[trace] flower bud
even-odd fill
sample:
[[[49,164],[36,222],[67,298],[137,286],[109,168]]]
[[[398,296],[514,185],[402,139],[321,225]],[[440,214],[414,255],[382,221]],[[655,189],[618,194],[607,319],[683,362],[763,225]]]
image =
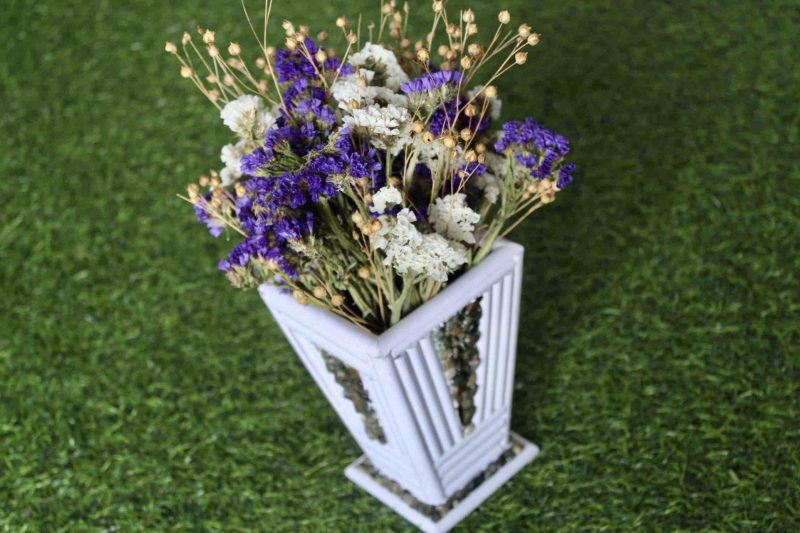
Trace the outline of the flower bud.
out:
[[[177,52],[177,46],[173,43],[168,41],[165,45],[165,51],[172,54],[176,54]]]
[[[522,65],[526,63],[528,54],[529,53],[520,51],[515,54],[515,61],[517,65]]]
[[[502,24],[509,24],[511,20],[511,16],[508,10],[504,10],[499,13],[498,18],[499,22]]]

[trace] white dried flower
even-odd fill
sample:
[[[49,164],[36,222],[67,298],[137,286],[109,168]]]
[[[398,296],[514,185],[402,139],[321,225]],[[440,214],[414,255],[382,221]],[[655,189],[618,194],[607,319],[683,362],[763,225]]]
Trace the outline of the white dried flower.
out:
[[[397,205],[401,205],[403,201],[402,192],[394,186],[385,186],[374,193],[372,203],[372,210],[377,213],[383,213],[388,209]]]
[[[475,178],[475,185],[482,190],[484,197],[492,204],[496,203],[499,197],[501,191],[502,181],[492,173],[487,172],[480,175]]]
[[[348,62],[357,67],[363,67],[375,72],[378,84],[393,90],[398,90],[401,84],[408,81],[408,76],[400,66],[394,53],[380,45],[374,44],[368,42],[361,51],[351,55]]]
[[[471,209],[466,203],[467,196],[462,193],[455,193],[436,199],[435,203],[431,206],[430,217],[436,231],[448,238],[470,244],[475,243],[474,229],[480,219],[480,215]]]
[[[348,112],[352,109],[350,103],[355,102],[358,108],[375,104],[386,105],[390,104],[402,107],[408,107],[408,99],[406,95],[398,93],[385,87],[379,87],[363,84],[356,75],[349,75],[339,79],[331,88],[334,99],[338,101],[338,107]],[[360,69],[359,75],[361,80],[369,84],[374,77],[375,72],[365,69]]]
[[[220,116],[225,124],[243,140],[262,142],[265,134],[276,123],[276,118],[269,110],[265,109],[263,101],[260,97],[253,95],[242,95],[235,100],[229,101],[220,112]]]
[[[343,118],[343,124],[348,127],[366,130],[373,145],[380,149],[389,150],[394,156],[406,145],[411,142],[411,115],[407,109],[390,104],[384,107],[373,104],[364,108],[353,109],[352,114]]]
[[[385,255],[384,264],[389,265],[400,275],[422,275],[441,282],[446,282],[449,274],[468,261],[467,249],[461,244],[451,241],[436,233],[423,234],[413,225],[417,218],[412,211],[406,208],[398,213],[396,217],[383,216],[379,219],[382,224],[381,229],[371,236],[371,242],[375,248],[383,250]]]

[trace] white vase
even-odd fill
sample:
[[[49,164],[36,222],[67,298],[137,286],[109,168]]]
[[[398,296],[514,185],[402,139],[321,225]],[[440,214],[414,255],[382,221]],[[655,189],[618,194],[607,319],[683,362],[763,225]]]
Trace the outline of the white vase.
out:
[[[286,337],[365,455],[345,469],[345,475],[424,531],[441,532],[449,530],[538,454],[538,448],[510,431],[510,424],[522,276],[523,247],[507,241],[498,241],[490,255],[381,335],[373,335],[325,309],[302,304],[275,287],[263,285],[258,290]],[[448,350],[463,329],[478,349]]]

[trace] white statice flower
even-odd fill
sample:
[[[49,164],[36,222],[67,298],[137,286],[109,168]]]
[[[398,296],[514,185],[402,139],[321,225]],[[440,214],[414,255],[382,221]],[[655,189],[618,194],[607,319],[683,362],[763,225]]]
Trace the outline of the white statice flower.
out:
[[[365,130],[372,144],[378,148],[390,151],[395,156],[405,146],[411,142],[410,128],[411,124],[411,115],[407,109],[390,104],[383,107],[374,104],[363,108],[353,109],[350,115],[343,117],[343,122],[346,127]]]
[[[489,109],[489,115],[492,120],[497,120],[500,118],[502,109],[502,102],[498,97],[488,99],[490,104]],[[483,85],[478,85],[466,92],[466,97],[468,101],[475,97],[478,93],[482,91],[484,87]],[[487,98],[485,94],[481,94],[478,98]]]
[[[382,224],[381,229],[370,237],[372,244],[375,248],[383,250],[385,255],[384,264],[389,265],[400,275],[423,275],[440,282],[447,282],[448,275],[468,261],[467,249],[460,243],[449,240],[437,233],[423,234],[413,225],[417,218],[410,209],[404,208],[395,217],[383,216],[379,218]]]
[[[482,191],[485,198],[492,204],[496,203],[499,197],[501,191],[502,181],[496,176],[489,172],[487,172],[475,177],[475,185]]]
[[[470,244],[475,243],[474,229],[480,219],[480,215],[471,209],[466,203],[467,197],[462,193],[455,193],[436,199],[435,203],[431,206],[430,217],[436,231],[446,237],[458,241],[465,242]]]
[[[388,209],[397,205],[401,205],[403,201],[402,192],[394,186],[385,186],[374,193],[372,201],[373,211],[377,213],[383,213]]]
[[[267,131],[275,125],[276,116],[264,107],[264,102],[260,97],[253,95],[243,95],[227,103],[220,113],[223,123],[227,126],[243,140],[262,142]]]
[[[353,107],[363,107],[375,104],[384,105],[393,105],[403,107],[408,107],[408,97],[385,87],[359,84],[357,75],[349,75],[341,78],[334,83],[331,88],[332,95],[338,103],[338,107],[349,113]],[[368,83],[372,81],[375,72],[360,68],[360,76]]]
[[[381,85],[390,89],[397,91],[402,83],[408,81],[408,77],[399,64],[394,53],[380,45],[367,42],[361,52],[356,52],[349,57],[348,62],[357,67],[363,67],[376,73],[375,80],[377,85]]]
[[[235,144],[228,144],[224,146],[221,151],[220,158],[225,166],[219,173],[222,184],[222,186],[228,186],[243,175],[240,168],[241,164],[241,158],[255,148],[254,144],[246,140],[242,140]]]

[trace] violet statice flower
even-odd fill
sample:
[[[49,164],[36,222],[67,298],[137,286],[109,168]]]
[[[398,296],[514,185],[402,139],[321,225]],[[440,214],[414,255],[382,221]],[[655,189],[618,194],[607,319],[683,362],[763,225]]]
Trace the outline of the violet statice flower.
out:
[[[480,117],[479,116],[467,117],[465,113],[458,113],[460,101],[455,99],[438,106],[431,116],[429,124],[429,130],[438,136],[451,128],[457,131],[468,128],[475,133],[479,133],[484,131],[490,127],[492,122],[488,116]]]
[[[530,176],[541,180],[547,178],[555,179],[558,188],[562,189],[573,181],[573,174],[576,167],[574,163],[565,164],[564,158],[570,151],[569,141],[566,137],[544,127],[530,117],[523,122],[517,121],[509,121],[503,125],[503,137],[495,143],[495,148],[498,152],[511,151],[515,160],[530,170]]]
[[[208,211],[207,203],[211,198],[211,193],[207,193],[202,199],[195,203],[193,207],[199,222],[206,224],[210,234],[215,238],[220,236],[223,232],[224,226],[213,218]]]
[[[543,151],[551,150],[561,157],[565,156],[570,151],[569,140],[565,137],[544,127],[531,118],[527,118],[524,122],[516,121],[512,121],[506,122],[503,126],[503,137],[496,143],[495,147],[498,152],[503,152],[512,145],[517,144],[529,149],[536,148]]]
[[[292,81],[298,78],[311,78],[316,76],[316,69],[320,68],[314,56],[319,49],[316,45],[313,39],[306,38],[303,45],[308,49],[309,55],[315,63],[311,63],[306,55],[298,50],[292,51],[285,49],[278,50],[275,65],[275,69],[279,82],[283,83]]]
[[[459,85],[462,80],[462,76],[459,71],[451,70],[444,70],[434,73],[427,73],[422,76],[406,82],[400,85],[401,91],[407,95],[429,92],[447,85]]]

